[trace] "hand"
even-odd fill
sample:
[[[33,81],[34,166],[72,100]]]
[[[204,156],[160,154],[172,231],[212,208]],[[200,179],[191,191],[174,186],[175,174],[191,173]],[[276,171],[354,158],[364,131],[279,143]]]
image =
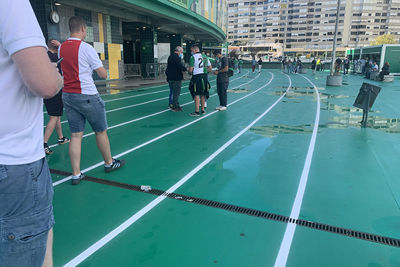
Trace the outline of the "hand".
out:
[[[62,45],[61,44],[60,42],[56,40],[52,40],[51,43],[53,45],[58,48]]]

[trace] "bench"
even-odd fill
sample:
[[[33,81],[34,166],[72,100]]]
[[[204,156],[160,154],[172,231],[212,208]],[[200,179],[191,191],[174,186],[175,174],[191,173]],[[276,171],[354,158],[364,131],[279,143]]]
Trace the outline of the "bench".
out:
[[[393,82],[394,78],[394,75],[384,75],[384,77],[383,81],[386,82]]]

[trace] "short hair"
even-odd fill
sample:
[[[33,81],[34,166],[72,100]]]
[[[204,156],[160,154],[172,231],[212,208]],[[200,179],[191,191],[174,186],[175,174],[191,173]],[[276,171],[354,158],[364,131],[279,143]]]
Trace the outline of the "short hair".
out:
[[[221,54],[221,50],[214,50],[213,53],[215,55]]]
[[[197,52],[201,51],[200,50],[198,46],[196,45],[194,45],[190,48]]]
[[[69,27],[70,33],[74,33],[79,32],[82,27],[87,25],[86,24],[85,20],[82,17],[74,16],[69,19]]]
[[[183,51],[183,48],[180,46],[176,46],[174,51],[177,52]]]

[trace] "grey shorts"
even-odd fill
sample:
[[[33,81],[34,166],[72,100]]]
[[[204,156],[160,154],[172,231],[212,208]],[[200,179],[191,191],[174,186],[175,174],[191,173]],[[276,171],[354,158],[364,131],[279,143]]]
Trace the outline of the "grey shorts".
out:
[[[0,266],[4,267],[15,266],[27,266],[40,267],[44,259],[46,248],[48,232],[54,225],[53,208],[52,204],[53,196],[53,188],[52,181],[46,159],[44,158],[33,163],[20,165],[0,165]]]
[[[99,94],[94,95],[90,95],[67,93],[63,92],[62,98],[64,105],[65,112],[67,117],[71,133],[83,132],[85,128],[86,119],[91,126],[94,132],[103,132],[108,128],[107,123],[105,107],[105,103],[101,98]]]

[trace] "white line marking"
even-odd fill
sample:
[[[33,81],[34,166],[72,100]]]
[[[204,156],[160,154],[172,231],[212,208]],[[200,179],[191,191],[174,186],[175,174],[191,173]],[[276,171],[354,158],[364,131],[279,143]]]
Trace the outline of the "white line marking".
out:
[[[167,109],[154,113],[138,118],[125,122],[112,126],[108,127],[107,130],[109,130],[115,128],[132,123],[138,121],[151,117],[162,114],[163,113],[171,111],[169,110],[171,109]],[[94,132],[91,132],[82,136],[85,138],[89,136],[94,135]],[[192,101],[190,101],[186,103],[181,105],[181,106],[185,106],[190,104],[194,102]],[[51,145],[48,147],[52,148],[60,145],[56,143],[56,144]],[[244,85],[243,83],[242,85],[232,88],[234,89],[238,88]],[[242,77],[238,77],[238,78],[232,80],[232,82],[240,78]],[[209,97],[212,97],[216,95],[217,94],[214,94]],[[255,78],[250,81],[250,82],[254,80],[255,80]],[[246,82],[245,84],[247,84]]]
[[[312,135],[304,165],[299,184],[294,203],[293,204],[290,216],[289,218],[298,219],[307,183],[309,172],[311,166],[313,154],[315,146],[316,139],[318,131],[320,116],[320,97],[319,92],[315,84],[305,76],[299,75],[307,80],[313,85],[316,92],[317,98],[317,110],[313,130]],[[288,223],[286,229],[275,263],[274,267],[281,267],[286,266],[287,261],[293,239],[296,228],[296,224]]]
[[[114,156],[114,158],[118,158],[139,149],[145,146],[165,137],[176,132],[189,126],[214,114],[218,112],[220,112],[216,110],[206,115],[201,117],[181,126],[161,135],[150,140],[126,151]],[[256,90],[236,100],[229,104],[227,105],[229,106],[234,104],[254,94],[269,85],[272,81],[274,77],[275,76],[271,73],[272,77],[268,83]],[[84,173],[103,165],[105,161],[102,161],[98,163],[87,168],[81,171]],[[58,181],[53,183],[54,187],[67,181],[71,179],[71,175],[67,177],[62,179]],[[261,75],[257,75],[253,80],[259,77]]]
[[[144,105],[155,102],[167,99],[170,97],[168,96],[169,97],[164,97],[155,99],[148,101],[139,103],[126,106],[121,107],[119,108],[108,110],[106,110],[106,113],[109,113],[130,108],[139,106]],[[63,120],[65,121],[61,121],[61,124],[64,124],[68,122],[67,120]],[[191,92],[188,92],[184,93],[179,94],[181,95],[185,95],[190,93]],[[240,78],[242,77],[237,77],[239,78],[233,79],[235,80]],[[120,100],[121,98],[117,99],[114,100]],[[185,88],[189,86],[186,86],[182,88]],[[169,91],[169,89],[167,90],[163,90],[165,91]],[[46,125],[42,127],[46,128]],[[132,96],[132,97],[136,97],[137,96]],[[151,94],[153,93],[149,93],[147,94]],[[126,97],[126,98],[130,98],[130,97]],[[163,91],[158,91],[161,92]],[[106,100],[105,102],[107,102]]]
[[[81,263],[125,230],[138,220],[148,212],[155,207],[160,203],[167,197],[163,196],[159,196],[116,228],[91,246],[76,257],[67,263],[64,267],[70,267],[75,266]],[[182,178],[165,192],[172,193],[176,190],[191,178],[205,166],[220,154],[235,141],[246,132],[255,124],[274,108],[281,100],[284,97],[291,87],[291,80],[289,76],[286,76],[289,78],[290,84],[285,93],[280,96],[271,106],[252,122],[227,142],[191,171]],[[273,73],[272,78],[268,84],[273,80]],[[264,85],[264,86],[260,88],[264,88],[268,85]]]

